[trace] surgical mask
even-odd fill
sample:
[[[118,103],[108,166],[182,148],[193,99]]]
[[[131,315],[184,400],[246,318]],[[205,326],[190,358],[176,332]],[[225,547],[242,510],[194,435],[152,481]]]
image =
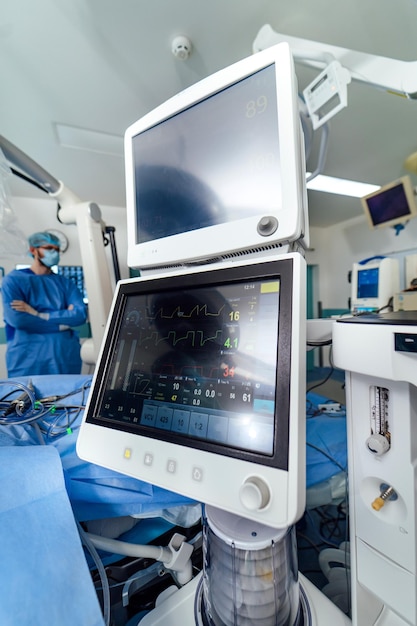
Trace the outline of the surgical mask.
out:
[[[43,265],[50,268],[53,266],[58,264],[60,259],[60,255],[58,250],[52,249],[43,249],[43,257],[39,259]]]

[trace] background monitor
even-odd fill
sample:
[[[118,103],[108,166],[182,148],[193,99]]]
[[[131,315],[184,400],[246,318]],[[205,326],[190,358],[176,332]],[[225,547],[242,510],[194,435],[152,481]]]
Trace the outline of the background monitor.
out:
[[[389,257],[377,257],[361,263],[355,263],[352,268],[351,287],[351,311],[356,314],[377,312],[383,309],[387,309],[393,305],[392,300],[394,296],[400,289],[400,269],[398,259]]]
[[[72,281],[76,285],[83,296],[84,303],[88,304],[88,297],[85,285],[83,266],[79,266],[57,265],[56,268],[57,273],[66,277]],[[54,272],[56,270],[52,268]]]
[[[405,176],[380,188],[379,190],[362,198],[361,202],[371,228],[379,228],[389,226],[393,226],[404,223],[413,217],[417,216],[417,208],[414,190],[409,176]]]
[[[221,257],[246,251],[276,249],[279,245],[300,240],[308,247],[308,229],[305,181],[304,144],[299,114],[296,78],[289,48],[285,42],[244,59],[190,87],[145,116],[126,130],[125,149],[128,230],[128,266],[135,268],[148,268],[175,265]]]
[[[297,252],[270,261],[224,264],[220,267],[135,279],[119,283],[106,335],[77,443],[77,452],[81,458],[231,512],[277,528],[288,526],[302,515],[305,497],[305,260]]]

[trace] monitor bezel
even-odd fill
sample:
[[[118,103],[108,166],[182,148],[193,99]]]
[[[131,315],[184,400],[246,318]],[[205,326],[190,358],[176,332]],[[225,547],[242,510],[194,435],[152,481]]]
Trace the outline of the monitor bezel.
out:
[[[309,246],[309,238],[305,168],[304,142],[299,113],[297,83],[292,56],[288,44],[280,43],[223,69],[195,84],[171,98],[130,126],[125,132],[125,155],[128,244],[128,267],[141,269],[177,266],[219,258],[226,258],[229,253],[239,254],[253,250],[265,250],[298,240],[305,249]],[[275,68],[280,161],[281,167],[282,205],[274,216],[278,221],[278,230],[272,234],[260,234],[257,229],[260,217],[245,218],[192,231],[192,236],[187,232],[142,243],[136,242],[136,189],[133,141],[135,136],[180,113],[266,67],[271,65]]]
[[[372,229],[377,229],[391,227],[408,222],[412,218],[417,216],[417,204],[413,185],[409,176],[404,176],[383,186],[382,186],[377,190],[361,198],[362,207],[367,219],[369,227]],[[405,215],[376,224],[372,216],[372,212],[369,206],[369,200],[381,195],[397,186],[402,186],[407,204],[407,207],[409,212]]]
[[[85,422],[147,438],[157,439],[187,448],[197,449],[223,456],[240,459],[288,471],[291,370],[291,339],[293,328],[293,262],[291,258],[261,263],[221,267],[212,272],[206,271],[182,275],[170,274],[166,276],[144,280],[140,278],[121,282],[117,291],[104,343],[103,356],[99,361],[96,379],[92,389],[85,417]],[[202,287],[213,288],[221,286],[258,280],[266,281],[280,279],[278,322],[277,369],[275,396],[275,415],[279,406],[280,415],[279,424],[274,414],[274,431],[273,454],[270,455],[200,439],[188,437],[165,431],[151,431],[144,426],[118,422],[98,415],[98,411],[102,395],[105,390],[116,345],[118,341],[118,333],[129,296],[159,295],[177,290],[198,289]]]
[[[290,369],[288,439],[289,445],[288,466],[286,470],[259,462],[254,454],[249,460],[239,455],[227,456],[196,448],[191,448],[158,439],[136,435],[85,421],[96,386],[101,384],[102,373],[101,362],[106,359],[107,337],[113,330],[112,319],[115,309],[110,314],[105,337],[93,379],[91,390],[76,444],[77,454],[81,459],[190,498],[194,501],[199,501],[276,528],[284,528],[298,520],[305,509],[306,459],[305,402],[306,381],[305,372],[306,350],[306,266],[305,259],[298,253],[286,253],[269,260],[226,261],[216,267],[184,268],[175,272],[180,279],[190,274],[196,278],[205,273],[216,275],[218,270],[244,266],[244,272],[252,271],[251,266],[258,265],[263,277],[274,264],[277,271],[282,262],[289,260],[293,267],[291,302],[291,334],[288,340],[286,353]],[[248,504],[248,491],[252,494],[267,493],[266,503]],[[168,280],[171,276],[165,273],[122,282],[161,280]],[[113,305],[117,298],[116,292]]]

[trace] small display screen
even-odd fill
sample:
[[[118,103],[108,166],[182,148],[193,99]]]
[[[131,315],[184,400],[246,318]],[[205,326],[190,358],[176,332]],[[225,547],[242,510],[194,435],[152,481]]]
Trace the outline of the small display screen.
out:
[[[396,219],[409,216],[411,213],[408,201],[403,184],[400,183],[382,192],[372,196],[367,199],[367,204],[373,225],[377,226]]]
[[[135,136],[133,140],[133,153],[135,173],[136,243],[142,243],[202,228],[255,216],[275,215],[282,204],[275,65],[270,65]]]
[[[88,304],[88,298],[85,286],[84,279],[84,274],[82,266],[65,266],[57,265],[56,272],[66,277],[72,281],[77,287],[82,294],[84,302]]]
[[[291,334],[291,281],[287,286],[287,298],[283,293],[282,276],[276,275],[203,285],[191,275],[175,279],[176,288],[146,292],[146,281],[132,281],[121,286],[102,360],[87,420],[105,426],[186,445],[238,456],[242,451],[272,458],[279,447],[278,454],[286,463],[288,448],[290,366],[289,345]]]
[[[357,298],[378,298],[378,292],[379,268],[374,268],[370,269],[364,269],[358,271],[357,280]]]

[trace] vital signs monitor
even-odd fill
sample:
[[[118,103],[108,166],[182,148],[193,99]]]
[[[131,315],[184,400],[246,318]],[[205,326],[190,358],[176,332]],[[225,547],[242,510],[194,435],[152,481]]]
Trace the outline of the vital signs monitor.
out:
[[[305,479],[305,437],[303,425],[305,394],[305,261],[299,253],[293,253],[269,261],[226,264],[215,269],[207,268],[174,274],[140,278],[119,283],[101,355],[77,444],[77,451],[81,458],[190,497],[204,502],[278,528],[287,526],[301,515],[304,507]]]

